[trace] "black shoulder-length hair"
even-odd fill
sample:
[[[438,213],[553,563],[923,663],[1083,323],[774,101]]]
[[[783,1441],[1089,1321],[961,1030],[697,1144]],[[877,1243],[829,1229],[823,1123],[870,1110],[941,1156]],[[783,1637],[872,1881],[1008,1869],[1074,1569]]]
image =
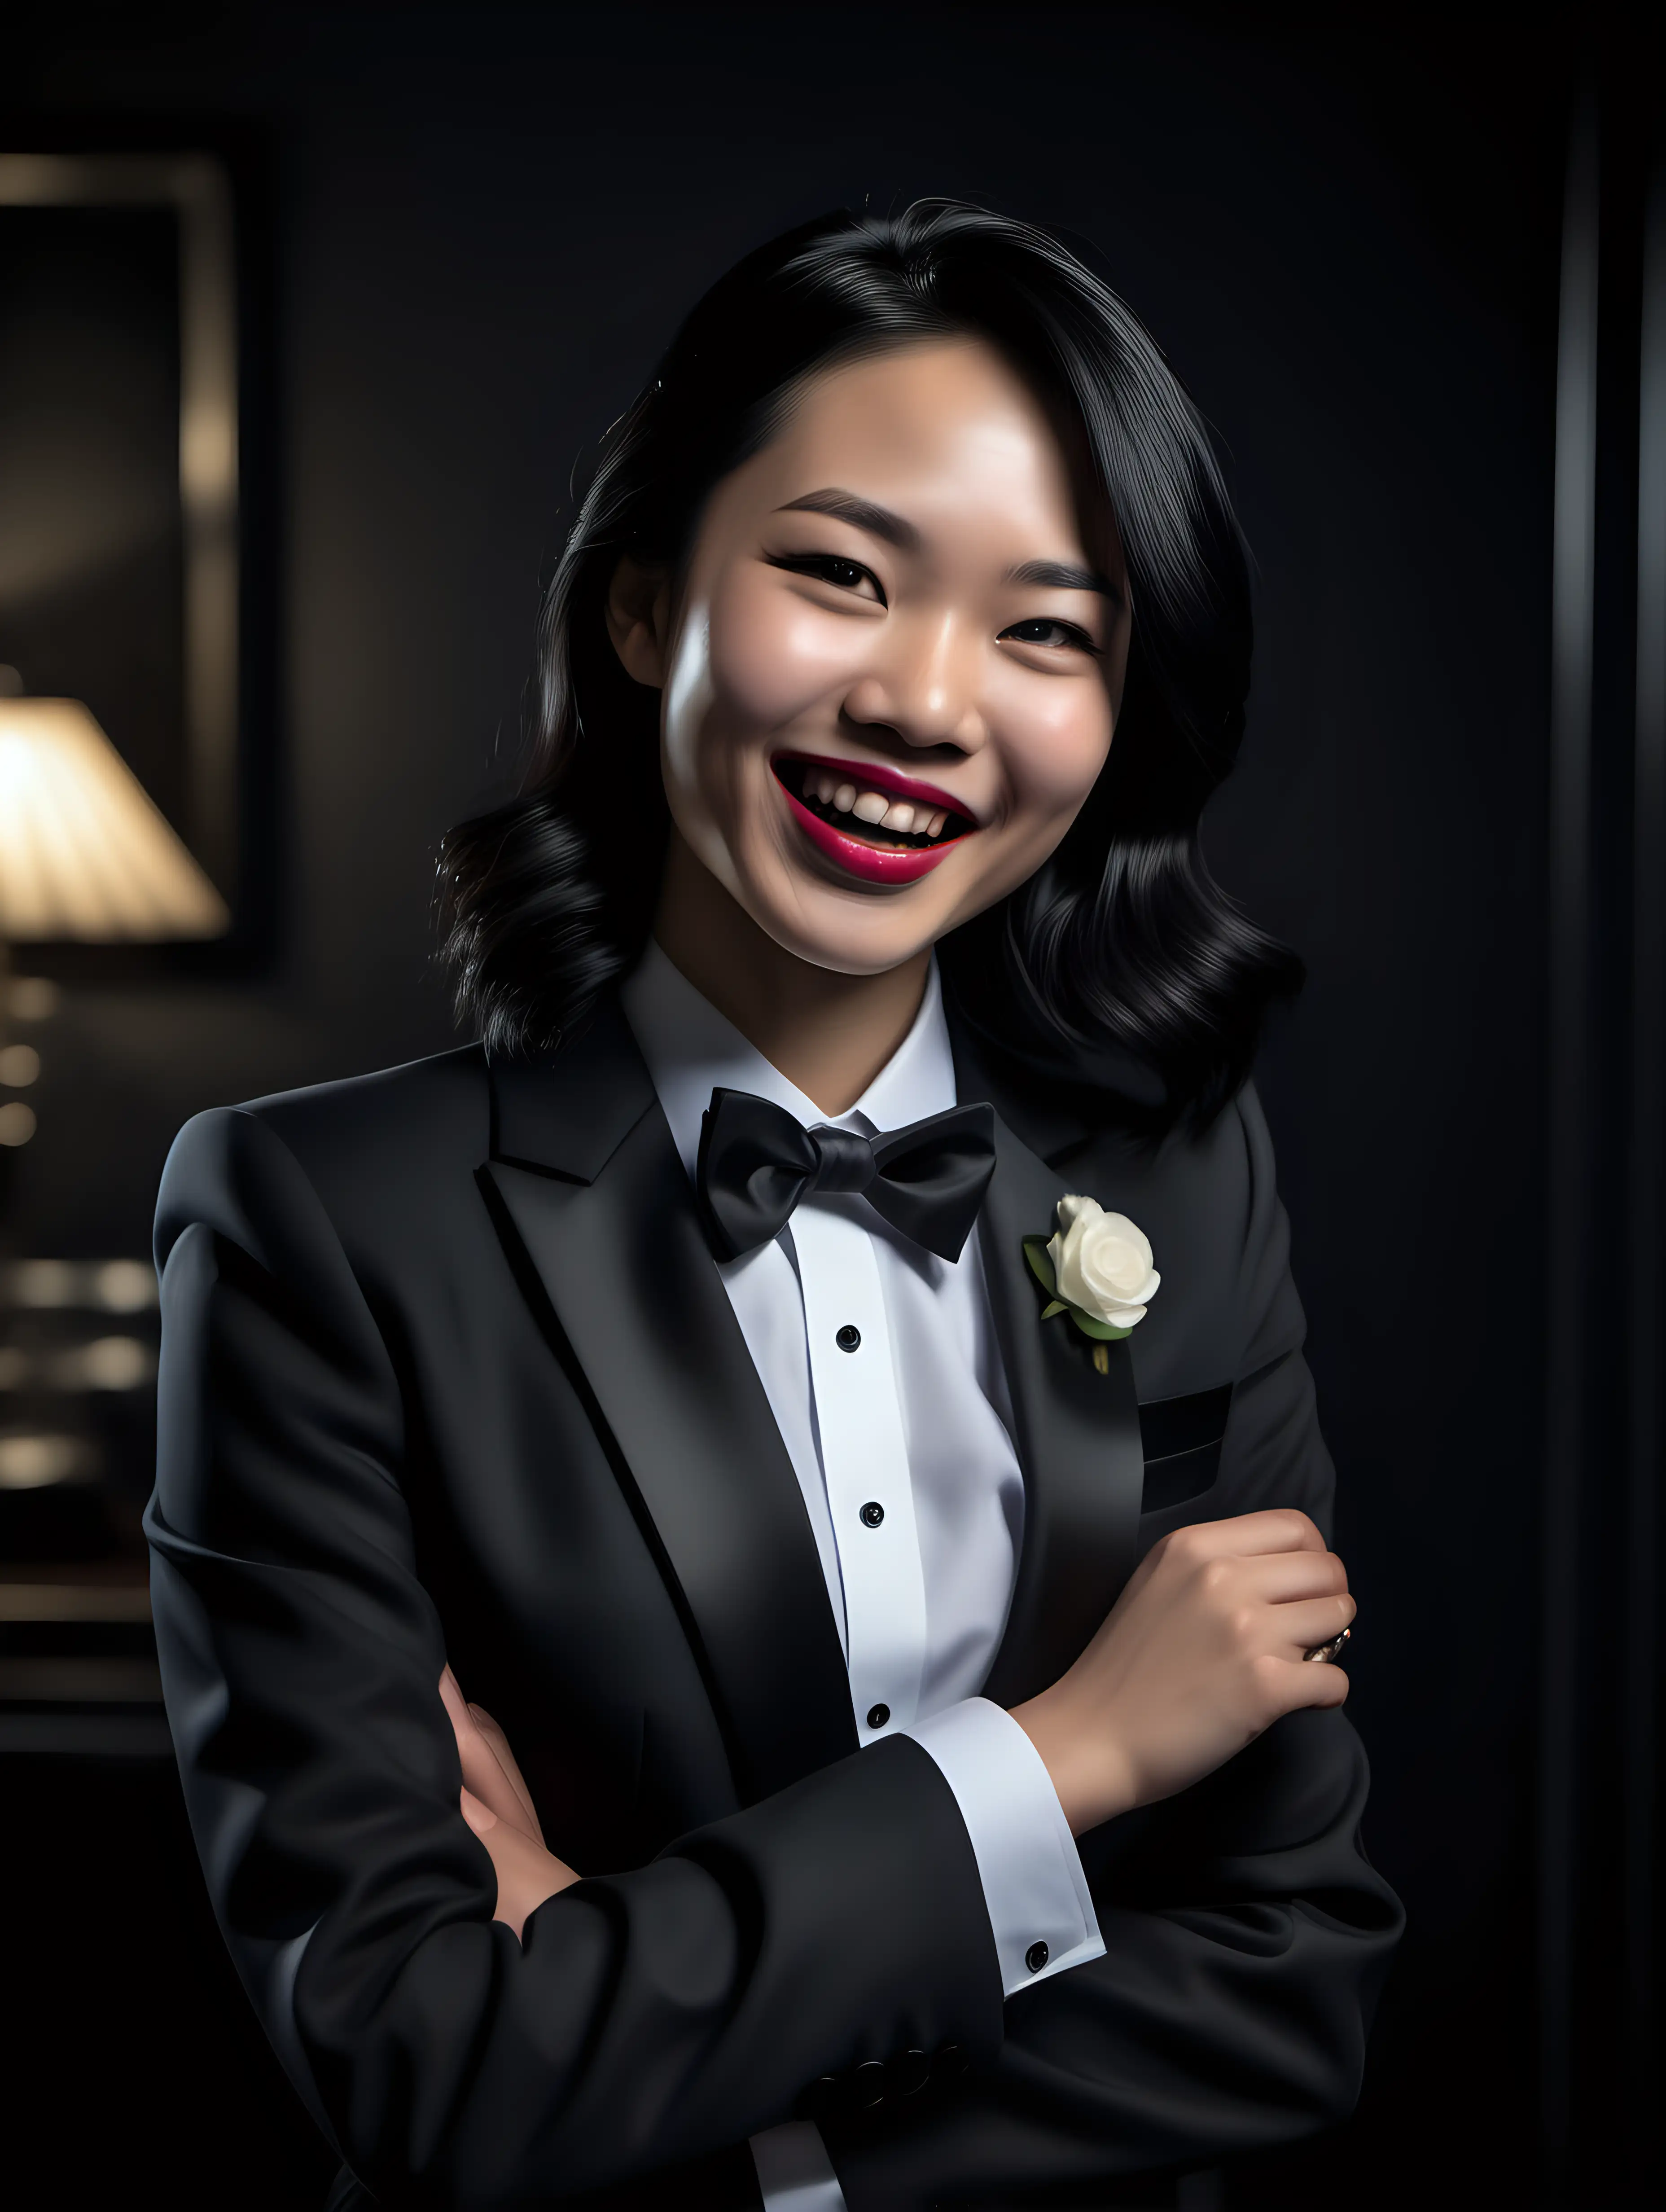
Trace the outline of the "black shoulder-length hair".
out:
[[[932,199],[890,218],[834,211],[764,244],[723,276],[693,308],[648,385],[605,436],[542,609],[531,761],[518,798],[450,831],[441,848],[442,916],[458,1008],[495,1054],[550,1052],[647,939],[669,821],[659,764],[659,695],[626,677],[605,629],[605,599],[619,557],[678,567],[714,485],[766,442],[811,373],[898,343],[972,334],[999,348],[1058,422],[1088,524],[1114,517],[1131,586],[1133,630],[1123,702],[1107,763],[1069,833],[1035,876],[939,948],[951,994],[987,1039],[1064,1079],[1123,1094],[1120,1117],[1151,1132],[1207,1122],[1246,1078],[1268,1002],[1299,987],[1301,963],[1246,921],[1211,879],[1198,845],[1201,810],[1231,766],[1243,727],[1252,636],[1246,554],[1206,426],[1149,334],[1107,285],[1047,232],[965,204]]]

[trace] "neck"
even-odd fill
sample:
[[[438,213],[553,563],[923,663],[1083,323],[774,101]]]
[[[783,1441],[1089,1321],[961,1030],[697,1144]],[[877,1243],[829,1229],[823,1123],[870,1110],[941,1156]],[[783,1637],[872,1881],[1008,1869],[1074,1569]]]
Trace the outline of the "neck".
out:
[[[830,1117],[848,1111],[901,1045],[919,1012],[929,973],[930,949],[925,948],[897,968],[878,975],[848,975],[818,966],[787,951],[761,928],[701,862],[673,827],[653,935],[680,972],[776,1069]]]

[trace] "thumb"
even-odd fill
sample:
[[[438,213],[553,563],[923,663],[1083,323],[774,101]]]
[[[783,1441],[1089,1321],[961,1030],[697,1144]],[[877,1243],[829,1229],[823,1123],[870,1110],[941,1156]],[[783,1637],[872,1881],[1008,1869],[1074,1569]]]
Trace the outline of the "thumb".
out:
[[[483,1839],[494,1830],[501,1826],[500,1816],[465,1786],[459,1792],[460,1810],[466,1823],[476,1834]]]

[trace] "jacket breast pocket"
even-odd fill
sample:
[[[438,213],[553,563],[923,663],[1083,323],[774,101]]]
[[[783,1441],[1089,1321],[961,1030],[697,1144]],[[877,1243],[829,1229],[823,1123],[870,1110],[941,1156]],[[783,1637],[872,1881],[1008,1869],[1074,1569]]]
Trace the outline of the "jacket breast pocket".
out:
[[[1145,1466],[1141,1510],[1146,1515],[1183,1504],[1209,1490],[1218,1477],[1221,1446],[1232,1394],[1231,1382],[1210,1389],[1142,1403],[1139,1407]]]

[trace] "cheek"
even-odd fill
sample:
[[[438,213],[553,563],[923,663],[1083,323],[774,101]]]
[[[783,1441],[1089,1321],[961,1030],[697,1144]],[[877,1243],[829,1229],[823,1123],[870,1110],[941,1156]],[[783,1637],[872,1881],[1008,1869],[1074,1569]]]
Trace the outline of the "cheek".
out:
[[[722,580],[710,604],[708,652],[712,705],[716,715],[732,735],[767,735],[784,729],[831,695],[841,696],[854,677],[859,624],[815,609],[781,585],[774,571],[751,565]]]
[[[1037,826],[1073,815],[1086,797],[1105,761],[1111,739],[1113,719],[1110,700],[1098,681],[1051,683],[1042,696],[1012,702],[998,725],[1001,753],[1018,817],[1027,817]]]

